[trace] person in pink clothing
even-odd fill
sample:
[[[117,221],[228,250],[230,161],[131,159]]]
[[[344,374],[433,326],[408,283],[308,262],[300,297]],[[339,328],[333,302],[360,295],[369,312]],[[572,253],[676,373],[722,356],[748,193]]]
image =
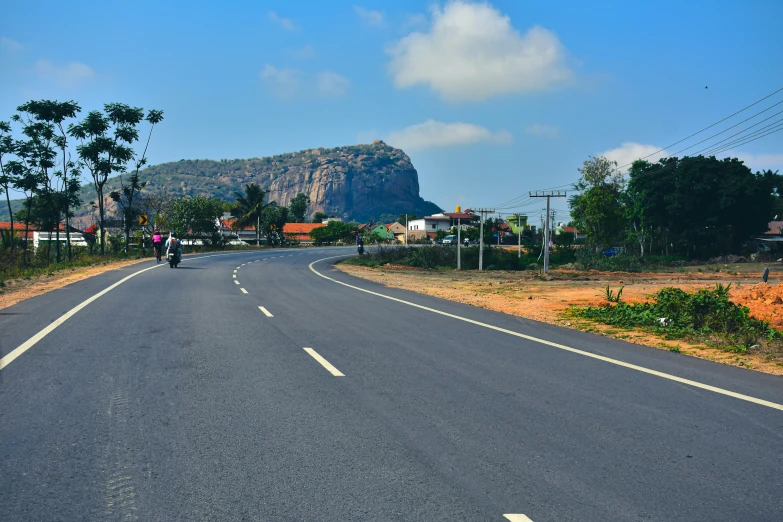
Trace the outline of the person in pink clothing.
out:
[[[157,228],[154,232],[152,240],[156,258],[157,262],[160,262],[161,260],[162,236]]]

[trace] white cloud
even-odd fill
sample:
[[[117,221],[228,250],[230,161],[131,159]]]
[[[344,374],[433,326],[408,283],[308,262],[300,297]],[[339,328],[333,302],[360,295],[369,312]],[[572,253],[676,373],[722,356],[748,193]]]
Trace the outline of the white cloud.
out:
[[[318,91],[322,96],[329,97],[338,97],[344,95],[350,87],[351,83],[347,78],[337,73],[329,71],[323,71],[317,74],[316,85]]]
[[[279,25],[284,29],[288,31],[293,31],[299,28],[294,24],[292,20],[287,18],[281,17],[274,11],[269,11],[268,16],[269,20]]]
[[[73,87],[90,80],[95,76],[94,70],[86,64],[79,62],[70,62],[61,66],[57,66],[46,60],[38,60],[35,64],[35,69],[38,75],[43,79],[63,87]]]
[[[383,24],[384,20],[384,13],[379,11],[373,10],[369,10],[359,6],[354,6],[354,10],[362,21],[362,23],[368,26],[379,26]]]
[[[398,88],[407,88],[421,84],[427,85],[446,99],[452,101],[477,101],[504,94],[547,90],[570,80],[574,74],[565,64],[566,50],[553,33],[541,27],[533,27],[523,36],[511,25],[511,20],[489,4],[454,1],[442,7],[434,6],[432,13],[432,24],[428,32],[415,32],[403,38],[388,48],[387,53],[390,57],[389,70]]]
[[[733,151],[728,151],[717,155],[721,158],[727,157],[736,158],[744,162],[744,164],[753,170],[783,170],[783,153],[766,153],[756,154]]]
[[[532,135],[550,138],[556,138],[559,133],[559,127],[553,125],[549,125],[536,123],[525,129],[525,132]]]
[[[10,54],[19,52],[23,49],[23,45],[16,41],[5,37],[0,37],[0,48],[6,53]]]
[[[294,69],[278,69],[271,65],[266,64],[264,68],[259,75],[262,81],[271,89],[272,89],[277,97],[283,99],[292,99],[299,89],[300,75],[298,71]]]
[[[426,15],[419,13],[414,14],[409,14],[404,25],[403,26],[403,30],[407,30],[413,28],[419,28],[427,25],[427,19]]]
[[[633,142],[624,142],[620,147],[603,152],[598,156],[603,156],[609,160],[617,162],[618,167],[625,167],[622,171],[627,171],[631,164],[638,159],[644,159],[652,163],[656,162],[660,159],[668,156],[668,152],[665,150],[658,152],[662,147],[646,144],[641,144]],[[653,156],[645,157],[651,155]]]
[[[302,47],[304,48],[293,50],[289,50],[288,54],[297,59],[301,59],[302,60],[311,58],[314,56],[315,52],[314,48],[309,44]]]
[[[391,145],[407,150],[419,150],[438,147],[448,147],[483,142],[490,143],[507,144],[512,141],[512,136],[508,131],[502,130],[493,133],[485,127],[473,124],[457,122],[453,123],[447,123],[431,120],[407,127],[399,131],[392,132],[383,139]]]

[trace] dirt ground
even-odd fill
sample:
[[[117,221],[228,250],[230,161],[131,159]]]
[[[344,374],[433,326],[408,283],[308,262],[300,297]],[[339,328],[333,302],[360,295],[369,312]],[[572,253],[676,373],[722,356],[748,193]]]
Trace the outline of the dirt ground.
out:
[[[109,271],[147,261],[154,261],[154,257],[136,260],[109,262],[103,265],[76,268],[55,272],[50,276],[44,275],[29,279],[18,279],[6,281],[6,286],[0,289],[0,309],[6,308],[26,299],[37,296],[50,291],[58,289],[78,281]]]
[[[387,265],[378,269],[342,264],[336,266],[344,272],[389,286],[408,290],[540,321],[597,333],[633,342],[728,364],[783,376],[783,361],[764,353],[735,354],[706,346],[683,341],[664,340],[650,333],[616,328],[567,317],[565,313],[572,304],[582,306],[604,304],[603,293],[608,284],[615,291],[623,287],[622,300],[630,303],[643,301],[662,288],[672,286],[688,291],[714,287],[716,283],[731,284],[730,298],[735,302],[749,307],[753,316],[769,321],[772,326],[783,329],[783,266],[770,267],[770,284],[759,284],[765,265],[748,263],[743,265],[692,267],[682,271],[663,273],[630,273],[564,270],[552,270],[549,278],[544,279],[531,272],[511,272],[439,271]]]

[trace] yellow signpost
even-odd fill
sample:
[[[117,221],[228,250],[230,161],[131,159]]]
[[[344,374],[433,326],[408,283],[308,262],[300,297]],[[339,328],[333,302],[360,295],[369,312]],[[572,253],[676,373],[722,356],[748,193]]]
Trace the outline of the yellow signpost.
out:
[[[138,224],[141,226],[147,226],[149,223],[148,219],[148,215],[144,214],[138,216]]]

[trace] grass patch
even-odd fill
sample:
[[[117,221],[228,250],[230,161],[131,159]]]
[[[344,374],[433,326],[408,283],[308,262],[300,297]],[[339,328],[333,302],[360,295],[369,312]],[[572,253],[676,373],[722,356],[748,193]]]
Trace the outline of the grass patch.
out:
[[[638,328],[671,340],[684,339],[696,342],[705,342],[710,346],[731,352],[746,353],[750,347],[762,344],[783,355],[783,335],[769,326],[767,322],[750,317],[748,308],[737,305],[728,299],[729,285],[725,286],[718,284],[715,288],[689,293],[676,288],[665,288],[656,293],[649,302],[631,304],[623,303],[602,306],[574,307],[569,312],[574,316],[600,323],[626,328]]]

